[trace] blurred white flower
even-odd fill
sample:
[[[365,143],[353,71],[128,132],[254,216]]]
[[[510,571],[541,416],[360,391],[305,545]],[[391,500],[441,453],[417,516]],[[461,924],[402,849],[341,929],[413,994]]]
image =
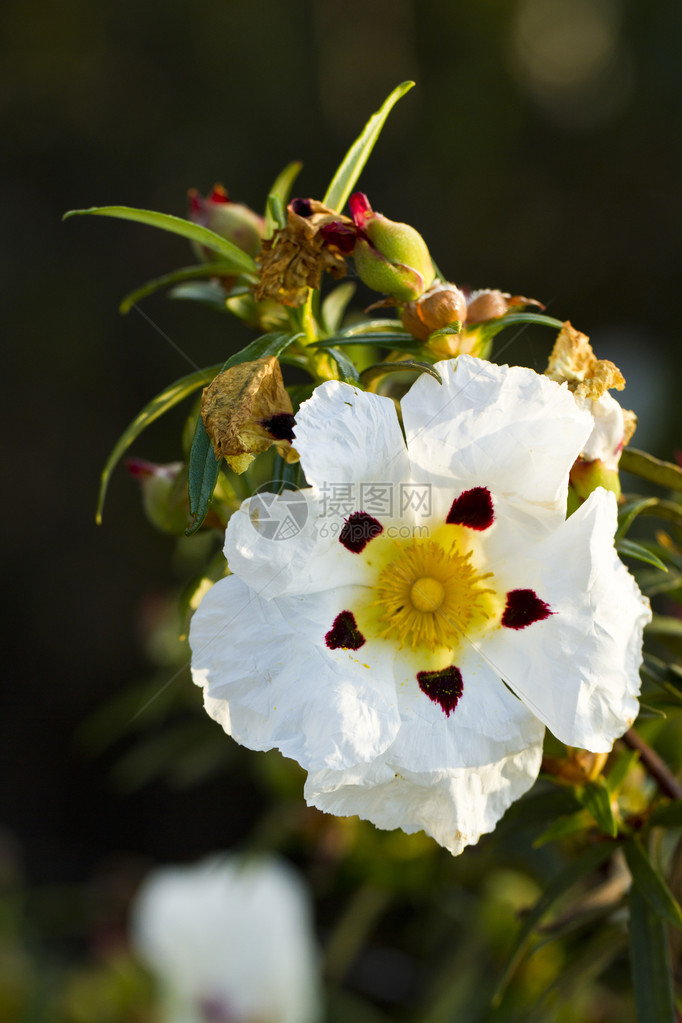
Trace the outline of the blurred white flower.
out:
[[[650,615],[648,604],[615,552],[616,500],[601,487],[566,521],[569,471],[594,430],[593,416],[579,409],[570,390],[526,368],[498,366],[463,355],[435,366],[441,380],[424,373],[401,402],[403,434],[393,401],[340,382],[326,382],[298,410],[294,443],[311,488],[300,493],[307,512],[278,541],[265,530],[275,512],[291,507],[291,494],[271,498],[266,523],[262,494],[246,502],[228,523],[225,549],[232,575],[216,584],[205,596],[191,625],[194,680],[204,686],[206,710],[238,741],[253,749],[278,748],[311,772],[306,787],[307,801],[331,813],[358,814],[385,828],[423,829],[455,854],[493,828],[510,804],[531,786],[539,770],[545,724],[562,742],[597,752],[608,750],[636,717],[642,630]]]
[[[140,888],[133,905],[131,925],[133,946],[158,980],[162,1001],[163,1023],[315,1023],[319,1019],[320,999],[317,955],[312,934],[311,908],[304,884],[288,865],[274,858],[225,856],[208,859],[194,866],[162,868],[152,872]]]

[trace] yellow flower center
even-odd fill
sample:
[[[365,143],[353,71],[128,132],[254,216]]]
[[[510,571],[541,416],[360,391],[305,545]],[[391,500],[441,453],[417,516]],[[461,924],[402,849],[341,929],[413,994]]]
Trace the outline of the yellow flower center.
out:
[[[374,590],[375,595],[374,606],[379,609],[380,637],[397,639],[401,646],[456,649],[466,636],[478,631],[494,614],[494,591],[480,584],[493,573],[479,573],[472,563],[472,551],[462,553],[454,543],[444,546],[431,540],[416,540],[400,546],[398,554],[382,569]]]
[[[410,601],[415,609],[422,612],[436,612],[442,604],[445,597],[445,589],[442,583],[438,580],[431,577],[424,577],[416,580],[412,585],[410,591]]]

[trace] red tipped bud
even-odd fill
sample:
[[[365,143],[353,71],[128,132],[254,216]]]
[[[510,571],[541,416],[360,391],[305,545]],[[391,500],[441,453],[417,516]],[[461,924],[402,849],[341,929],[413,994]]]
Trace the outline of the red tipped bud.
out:
[[[435,274],[427,246],[420,234],[409,225],[392,221],[373,211],[364,193],[355,193],[351,198],[349,204],[358,236],[354,251],[355,264],[359,277],[372,289],[390,295],[399,303],[409,302],[419,297],[433,282]]]
[[[208,198],[202,198],[194,188],[189,191],[189,220],[206,227],[232,242],[249,255],[255,256],[260,249],[265,230],[265,220],[245,205],[233,202],[229,198],[227,193],[221,185],[216,185]],[[214,261],[215,255],[202,246],[194,244],[194,248],[200,258],[205,261]]]

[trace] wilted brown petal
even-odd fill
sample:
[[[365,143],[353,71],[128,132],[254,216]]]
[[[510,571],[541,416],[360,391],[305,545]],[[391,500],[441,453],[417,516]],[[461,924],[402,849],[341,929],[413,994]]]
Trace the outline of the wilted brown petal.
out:
[[[289,396],[284,386],[279,362],[274,356],[237,365],[219,374],[203,392],[201,404],[202,418],[217,459],[224,458],[235,472],[241,473],[247,468],[255,455],[264,451],[274,444],[287,451],[292,448],[288,441],[276,439],[263,423],[277,416],[293,416],[293,410]]]
[[[345,258],[338,246],[324,236],[322,228],[332,225],[351,225],[349,218],[342,216],[313,199],[295,199],[287,206],[288,220],[286,227],[275,232],[272,239],[266,240],[256,259],[261,269],[260,280],[254,292],[256,300],[273,299],[287,306],[299,306],[306,300],[307,288],[319,288],[322,272],[327,271],[337,278],[343,277],[346,272]]]

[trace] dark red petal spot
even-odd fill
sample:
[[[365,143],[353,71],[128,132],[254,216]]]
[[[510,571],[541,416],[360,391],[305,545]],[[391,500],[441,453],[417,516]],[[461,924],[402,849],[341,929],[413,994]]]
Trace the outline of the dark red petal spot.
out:
[[[353,614],[349,611],[343,611],[335,618],[332,628],[325,636],[325,641],[329,649],[346,649],[357,650],[366,642],[365,638],[359,630]]]
[[[463,683],[461,673],[457,667],[453,665],[439,671],[422,671],[417,674],[417,678],[421,691],[433,702],[438,704],[448,717],[454,710],[463,692]]]
[[[506,606],[502,616],[502,626],[518,630],[545,619],[554,613],[546,602],[539,598],[532,589],[519,589],[507,592]]]
[[[494,514],[492,498],[489,490],[485,487],[477,487],[463,492],[459,497],[455,499],[446,520],[448,524],[462,525],[480,531],[485,530],[491,526],[494,520]]]
[[[294,434],[295,418],[293,414],[287,413],[279,413],[267,419],[261,420],[261,425],[274,437],[279,440],[286,440],[292,442],[294,438]]]
[[[312,207],[309,199],[299,198],[292,200],[291,207],[294,213],[301,217],[307,218],[312,215]]]
[[[354,553],[360,553],[371,540],[383,532],[383,527],[377,519],[366,513],[361,511],[353,513],[346,519],[339,535],[339,541],[350,551]]]

